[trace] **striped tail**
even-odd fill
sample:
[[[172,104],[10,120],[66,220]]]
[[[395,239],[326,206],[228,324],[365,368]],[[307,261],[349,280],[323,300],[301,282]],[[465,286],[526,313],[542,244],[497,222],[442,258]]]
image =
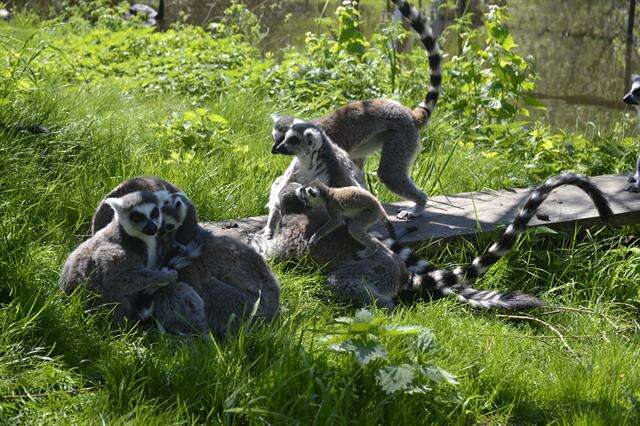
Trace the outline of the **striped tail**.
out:
[[[574,185],[587,193],[592,200],[602,220],[607,223],[612,219],[613,213],[608,202],[601,191],[586,177],[570,173],[564,173],[550,179],[532,191],[521,210],[499,239],[482,255],[473,260],[469,265],[449,270],[433,268],[424,260],[417,257],[411,248],[403,246],[394,240],[388,240],[384,243],[403,259],[412,275],[405,290],[415,292],[432,291],[441,296],[453,294],[462,302],[478,308],[488,308],[525,309],[541,306],[543,302],[532,296],[518,292],[508,293],[501,293],[493,291],[483,291],[472,288],[466,283],[480,277],[494,264],[512,249],[519,235],[525,230],[528,223],[551,192],[558,187],[565,185]]]
[[[417,127],[420,128],[427,124],[434,110],[440,94],[441,86],[441,66],[442,56],[432,30],[427,23],[423,15],[420,11],[413,7],[405,0],[392,0],[404,17],[418,34],[427,51],[430,70],[430,87],[424,100],[411,112]]]

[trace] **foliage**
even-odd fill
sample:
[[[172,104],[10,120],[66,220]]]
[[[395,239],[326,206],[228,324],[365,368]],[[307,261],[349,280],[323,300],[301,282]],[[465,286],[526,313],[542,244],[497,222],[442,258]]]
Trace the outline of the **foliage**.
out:
[[[354,317],[340,317],[335,319],[333,328],[325,331],[326,335],[324,340],[334,351],[352,354],[360,365],[364,367],[373,363],[378,383],[384,392],[390,394],[397,392],[402,392],[410,394],[419,393],[425,393],[431,390],[428,384],[444,382],[453,385],[458,384],[455,377],[443,369],[431,363],[427,356],[434,351],[436,347],[435,340],[431,331],[420,326],[397,326],[385,324],[387,318],[380,316],[376,317],[370,310],[361,309],[356,312]],[[399,337],[409,335],[416,336],[410,347],[411,354],[401,363],[390,363],[388,351],[380,340],[389,337]]]
[[[493,267],[477,285],[483,289],[532,292],[557,308],[545,313],[544,321],[565,337],[570,353],[554,331],[539,323],[473,313],[451,299],[402,303],[392,311],[357,312],[330,299],[316,266],[272,264],[282,286],[282,314],[273,324],[244,330],[222,342],[185,342],[110,323],[102,312],[87,311],[77,298],[62,297],[57,287],[58,273],[68,253],[87,236],[90,218],[99,200],[120,181],[135,175],[159,175],[179,185],[197,205],[200,219],[210,221],[263,214],[269,187],[291,159],[269,155],[270,111],[286,109],[305,116],[316,116],[346,101],[369,96],[389,96],[415,106],[426,93],[428,68],[423,49],[394,51],[390,44],[405,32],[391,24],[365,40],[364,51],[348,51],[336,31],[307,34],[308,44],[277,56],[263,52],[240,27],[217,35],[181,23],[162,33],[121,18],[122,4],[113,8],[106,2],[73,1],[60,17],[45,21],[19,15],[10,23],[0,22],[0,341],[0,423],[67,423],[161,424],[318,424],[444,424],[639,424],[640,389],[638,307],[640,303],[640,259],[634,242],[638,227],[523,236],[514,252]],[[534,116],[535,108],[525,102],[533,67],[510,44],[502,8],[477,33],[463,19],[458,30],[470,33],[460,55],[445,49],[443,95],[428,127],[421,132],[426,149],[416,160],[413,177],[430,195],[534,183],[556,170],[568,168],[589,173],[609,173],[626,171],[635,160],[630,116],[607,128],[588,127],[582,132],[558,132]],[[442,244],[421,250],[435,266],[461,264],[487,248],[493,236],[480,236],[478,243]],[[336,343],[353,356],[331,350],[311,330],[324,330],[335,336],[346,329],[348,338]],[[386,200],[396,199],[378,184],[374,158],[367,167],[375,193]],[[19,127],[45,124],[52,132],[34,136]],[[237,9],[228,25],[254,19]],[[452,378],[438,367],[456,373],[457,386],[444,385]],[[433,351],[433,334],[438,336],[438,349]],[[337,16],[329,26],[339,29]]]

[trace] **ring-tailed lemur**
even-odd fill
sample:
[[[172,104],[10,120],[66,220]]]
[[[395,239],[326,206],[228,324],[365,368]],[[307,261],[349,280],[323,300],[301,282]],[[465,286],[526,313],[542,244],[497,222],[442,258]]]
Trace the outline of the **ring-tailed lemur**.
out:
[[[362,168],[367,156],[381,148],[381,156],[377,173],[380,179],[390,191],[415,203],[413,208],[399,213],[397,218],[405,220],[421,214],[425,208],[428,196],[416,186],[409,175],[420,146],[419,130],[427,124],[439,97],[441,85],[441,54],[431,30],[421,12],[414,8],[405,0],[392,0],[419,36],[428,53],[431,85],[423,102],[413,109],[407,107],[394,100],[384,99],[377,99],[353,102],[311,122],[324,130],[333,142],[349,153],[356,163]],[[293,117],[273,115],[272,135],[274,142],[271,153],[283,153],[280,148],[287,132],[297,120]]]
[[[158,292],[171,297],[174,302],[171,310],[162,313],[160,321],[165,330],[179,334],[190,332],[203,333],[206,329],[202,299],[197,295],[181,293],[177,294],[172,290],[178,279],[178,271],[166,268],[158,269],[158,232],[162,223],[160,200],[154,193],[146,191],[137,191],[115,198],[107,198],[103,201],[115,211],[112,221],[73,251],[65,263],[60,276],[60,287],[66,294],[70,294],[80,285],[84,283],[88,290],[99,296],[98,304],[116,303],[114,314],[117,320],[143,320],[144,310],[140,302],[149,294],[154,295]]]
[[[632,85],[630,91],[623,97],[623,102],[634,107],[640,117],[640,75],[632,75]],[[640,192],[640,154],[637,159],[635,171],[628,179],[632,184],[626,187],[625,190],[632,192]]]
[[[315,180],[325,183],[332,187],[359,186],[364,188],[364,177],[361,170],[355,165],[346,152],[332,142],[323,130],[311,123],[296,121],[288,130],[276,148],[280,154],[295,156],[285,173],[274,181],[270,192],[269,203],[269,215],[262,235],[270,240],[276,233],[283,216],[282,205],[282,194],[284,189],[294,183],[306,185]]]
[[[396,238],[395,230],[380,202],[369,192],[362,188],[353,186],[340,188],[331,188],[319,181],[313,181],[309,186],[297,188],[296,194],[305,204],[313,208],[324,206],[329,214],[329,219],[309,240],[310,246],[327,235],[346,222],[348,231],[353,238],[366,248],[357,252],[358,257],[363,258],[371,256],[378,250],[379,245],[368,233],[369,228],[380,221],[384,223],[391,237]]]
[[[165,202],[161,209],[168,219],[161,239],[165,240],[163,262],[168,266],[179,269],[179,280],[193,288],[203,299],[207,323],[213,334],[221,338],[227,331],[237,329],[243,319],[256,307],[256,316],[270,320],[274,318],[279,311],[279,284],[262,257],[246,244],[226,236],[216,235],[200,226],[194,205],[181,190],[170,183],[161,179],[152,177],[137,177],[121,183],[109,194],[140,190],[153,190]],[[97,229],[104,220],[104,212],[100,204],[92,221]],[[171,300],[167,297],[167,303],[171,306]]]
[[[541,306],[542,302],[535,297],[518,292],[508,293],[501,293],[494,291],[483,291],[475,289],[468,284],[481,276],[494,264],[511,250],[520,234],[526,230],[526,225],[534,216],[540,206],[554,189],[564,185],[574,185],[584,191],[592,200],[602,220],[608,222],[612,219],[613,213],[608,202],[601,191],[586,177],[570,173],[564,173],[548,180],[533,190],[511,224],[507,228],[499,239],[482,255],[473,260],[469,265],[449,270],[432,268],[427,262],[416,257],[411,249],[403,246],[392,239],[387,240],[386,244],[403,259],[412,275],[404,291],[432,292],[442,297],[453,293],[461,301],[474,307],[487,308],[524,309]]]

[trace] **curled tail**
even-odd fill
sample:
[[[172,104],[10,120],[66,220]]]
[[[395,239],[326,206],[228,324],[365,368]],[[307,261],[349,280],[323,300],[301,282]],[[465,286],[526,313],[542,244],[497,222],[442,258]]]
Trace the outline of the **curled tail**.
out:
[[[422,12],[413,7],[405,0],[392,0],[404,17],[418,34],[427,52],[430,70],[430,87],[424,101],[419,104],[419,106],[412,110],[412,115],[418,128],[420,128],[427,124],[435,107],[440,94],[441,84],[441,66],[442,56],[432,30],[427,23]]]
[[[466,283],[480,277],[495,263],[512,249],[519,235],[525,230],[528,223],[551,192],[558,187],[565,185],[574,185],[587,193],[592,200],[602,220],[606,222],[611,220],[613,213],[608,202],[601,191],[586,177],[569,172],[549,179],[543,184],[533,190],[513,221],[494,244],[482,255],[476,258],[468,265],[450,270],[432,268],[426,261],[417,257],[411,248],[403,246],[394,240],[387,240],[386,244],[405,261],[409,270],[413,274],[405,291],[434,291],[440,295],[455,294],[459,300],[475,307],[487,308],[525,309],[541,306],[543,302],[532,296],[518,292],[508,293],[501,293],[493,291],[481,291],[471,287]]]

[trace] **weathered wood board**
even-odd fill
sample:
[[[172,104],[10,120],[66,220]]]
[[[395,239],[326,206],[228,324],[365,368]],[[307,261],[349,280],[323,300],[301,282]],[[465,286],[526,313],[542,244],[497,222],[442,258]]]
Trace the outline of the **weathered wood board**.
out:
[[[402,229],[409,226],[418,228],[403,237],[402,241],[408,245],[435,239],[447,240],[459,237],[469,238],[481,232],[493,231],[512,222],[520,205],[522,205],[533,188],[516,189],[462,193],[448,196],[435,196],[429,199],[428,206],[425,214],[414,220],[407,222],[393,221],[401,235]],[[588,196],[577,187],[565,186],[554,190],[541,207],[536,218],[532,219],[529,226],[547,226],[556,228],[576,225],[590,226],[600,222],[597,211]],[[640,223],[640,193],[633,193],[623,190],[628,184],[626,174],[593,177],[592,181],[601,189],[609,201],[615,215],[614,223],[619,225]],[[267,218],[262,216],[222,222],[216,225],[227,227],[231,223],[241,231],[249,232],[262,228]],[[391,217],[411,204],[408,202],[385,204],[385,208]],[[386,234],[381,226],[379,232]]]

